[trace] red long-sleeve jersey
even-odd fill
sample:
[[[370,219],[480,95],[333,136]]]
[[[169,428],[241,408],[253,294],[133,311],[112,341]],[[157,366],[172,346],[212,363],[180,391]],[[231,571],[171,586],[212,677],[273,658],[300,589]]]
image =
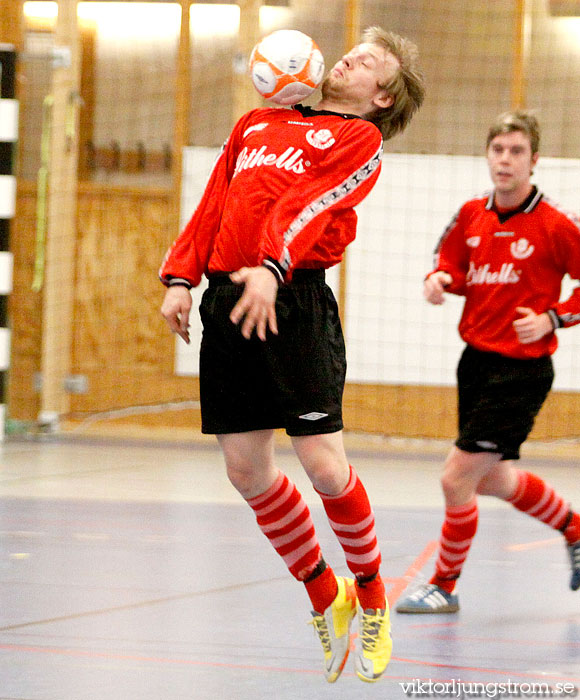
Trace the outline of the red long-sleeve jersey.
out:
[[[570,326],[580,323],[580,286],[575,288],[567,300],[559,302],[563,277],[567,273],[574,279],[580,279],[580,222],[578,218],[562,210],[535,188],[518,209],[503,213],[495,209],[493,194],[471,200],[463,205],[444,232],[435,251],[435,270],[447,271],[454,280],[445,290],[465,297],[465,304],[459,326],[460,335],[467,343],[480,350],[496,352],[509,357],[524,359],[552,354],[558,345],[555,333],[550,333],[532,344],[521,344],[512,325],[520,316],[515,307],[529,307],[538,314],[548,311],[557,326]]]
[[[266,259],[274,261],[286,279],[290,279],[294,268],[327,268],[341,261],[346,246],[355,238],[357,217],[353,209],[370,191],[379,174],[382,151],[382,136],[374,125],[360,118],[312,109],[298,105],[291,109],[268,108],[252,110],[238,121],[215,163],[203,195],[191,219],[167,253],[160,271],[161,280],[167,285],[172,278],[186,279],[192,286],[198,285],[203,274],[235,271],[242,267],[259,265]]]

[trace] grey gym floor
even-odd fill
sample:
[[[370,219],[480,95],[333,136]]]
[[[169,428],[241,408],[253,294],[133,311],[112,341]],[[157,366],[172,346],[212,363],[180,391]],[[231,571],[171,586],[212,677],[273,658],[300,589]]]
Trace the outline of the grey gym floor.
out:
[[[333,685],[326,684],[321,669],[321,648],[309,621],[309,603],[302,586],[294,581],[257,527],[252,514],[226,479],[220,454],[212,442],[184,444],[54,437],[4,442],[0,447],[0,700],[207,700],[219,697],[241,700],[323,698],[354,700],[359,698],[458,697],[462,682],[466,695],[479,687],[481,697],[498,697],[502,687],[531,692],[537,683],[571,697],[580,689],[580,593],[568,590],[569,562],[560,536],[542,524],[493,499],[480,498],[479,530],[458,589],[462,610],[451,616],[406,616],[393,613],[394,655],[383,679],[372,686],[357,680],[350,659],[341,678]],[[374,506],[383,558],[382,572],[392,605],[406,587],[430,577],[443,510],[438,478],[445,451],[415,449],[412,444],[406,448],[352,449],[349,454],[366,486]],[[319,502],[290,449],[279,448],[279,464],[299,486],[311,507],[325,556],[338,573],[347,573],[342,552],[329,528]],[[530,453],[520,464],[548,479],[565,498],[580,506],[580,470],[575,457],[549,454]]]

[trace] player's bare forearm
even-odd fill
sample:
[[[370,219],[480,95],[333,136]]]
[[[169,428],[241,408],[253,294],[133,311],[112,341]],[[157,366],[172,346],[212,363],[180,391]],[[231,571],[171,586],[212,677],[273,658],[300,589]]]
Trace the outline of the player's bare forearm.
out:
[[[278,287],[278,283],[274,275],[267,268],[260,266],[251,268],[245,267],[229,275],[233,282],[244,285],[244,290],[241,297],[230,314],[230,319],[235,325],[242,323],[241,330],[243,336],[249,339],[254,331],[261,340],[265,342],[268,328],[274,334],[278,333],[275,305]]]
[[[171,331],[178,334],[188,345],[190,341],[189,330],[189,317],[192,304],[191,292],[184,286],[174,286],[167,289],[164,300],[161,307],[161,314],[165,319]]]

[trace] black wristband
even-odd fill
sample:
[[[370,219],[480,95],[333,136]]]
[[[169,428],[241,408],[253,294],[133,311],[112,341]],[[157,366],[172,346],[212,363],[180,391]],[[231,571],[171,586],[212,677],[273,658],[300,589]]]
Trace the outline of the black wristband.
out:
[[[554,309],[550,309],[545,313],[547,313],[551,321],[554,330],[563,327],[563,322],[561,318]]]
[[[191,290],[193,286],[190,282],[184,279],[180,278],[171,278],[167,283],[168,288],[169,287],[182,286],[188,288],[186,289]]]
[[[269,258],[267,258],[262,262],[262,266],[269,270],[275,277],[278,283],[278,285],[282,285],[285,281],[284,277],[284,273],[281,267],[276,262]]]

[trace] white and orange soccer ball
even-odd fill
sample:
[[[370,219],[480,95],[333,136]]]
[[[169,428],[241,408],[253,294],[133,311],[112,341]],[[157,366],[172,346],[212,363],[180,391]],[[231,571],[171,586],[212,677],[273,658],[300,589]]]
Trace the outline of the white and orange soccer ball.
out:
[[[310,95],[320,84],[324,75],[324,59],[316,43],[308,35],[296,30],[278,30],[264,37],[253,49],[249,62],[249,69],[252,81],[257,91],[266,99],[277,104],[284,105],[296,104]]]

